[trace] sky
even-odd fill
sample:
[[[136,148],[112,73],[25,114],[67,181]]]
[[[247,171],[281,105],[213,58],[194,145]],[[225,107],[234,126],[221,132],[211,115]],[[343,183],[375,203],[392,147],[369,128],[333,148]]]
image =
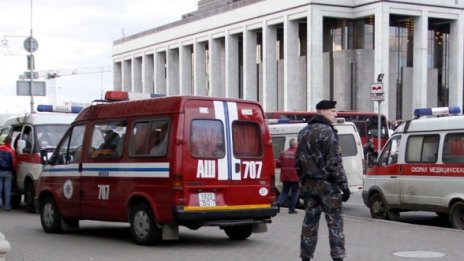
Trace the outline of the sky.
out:
[[[113,89],[113,77],[112,72],[101,72],[112,68],[112,45],[115,40],[175,21],[180,20],[182,15],[197,10],[197,0],[60,0],[0,0],[0,113],[20,113],[31,112],[31,96],[16,96],[16,82],[24,71],[28,71],[27,64],[27,54],[23,45],[24,40],[32,34],[38,43],[38,49],[34,52],[35,60],[35,71],[57,70],[65,75],[55,79],[55,88],[50,88],[54,82],[47,81],[49,92],[48,97],[34,96],[34,105],[49,103],[87,103],[101,98],[105,91]],[[72,70],[77,71],[78,75],[68,75]]]

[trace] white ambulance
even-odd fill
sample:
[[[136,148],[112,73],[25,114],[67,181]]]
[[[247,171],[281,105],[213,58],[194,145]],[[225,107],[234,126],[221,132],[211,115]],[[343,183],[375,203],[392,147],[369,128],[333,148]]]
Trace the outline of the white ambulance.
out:
[[[21,196],[24,195],[24,200],[26,207],[29,212],[36,212],[34,201],[37,181],[42,170],[44,161],[53,152],[61,138],[82,107],[74,106],[66,106],[38,105],[36,113],[28,113],[5,120],[1,130],[1,135],[10,135],[13,141],[11,146],[16,150],[17,156],[17,161],[16,180],[12,196],[12,207],[18,208],[21,202]]]
[[[350,190],[352,193],[362,191],[362,182],[364,158],[362,143],[356,127],[352,122],[345,122],[343,118],[337,118],[337,121],[334,125],[335,129],[338,130],[338,136],[341,149],[343,164],[347,177]],[[286,121],[278,120],[268,120],[269,127],[271,135],[273,147],[274,159],[278,159],[281,152],[289,147],[288,141],[292,138],[297,138],[300,130],[307,126],[307,123],[279,123]],[[276,168],[276,187],[279,193],[281,192],[283,186],[280,180],[280,168]]]
[[[464,229],[464,116],[460,114],[459,107],[415,109],[415,114],[417,118],[406,122],[397,129],[383,149],[376,162],[368,162],[370,166],[364,180],[364,188],[362,194],[365,205],[370,208],[372,218],[391,219],[398,218],[401,211],[428,211],[435,212],[440,216],[448,216],[452,226],[459,229]]]

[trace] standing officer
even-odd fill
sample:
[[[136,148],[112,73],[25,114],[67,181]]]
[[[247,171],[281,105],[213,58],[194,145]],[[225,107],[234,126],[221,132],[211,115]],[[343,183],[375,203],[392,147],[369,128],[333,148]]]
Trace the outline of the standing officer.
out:
[[[300,256],[303,261],[308,261],[313,257],[317,243],[319,223],[321,212],[325,212],[325,217],[329,232],[329,239],[331,251],[331,256],[334,261],[341,261],[345,256],[342,210],[342,201],[345,202],[349,199],[350,193],[345,172],[343,168],[337,133],[333,126],[337,116],[336,101],[322,100],[316,105],[317,115],[310,119],[307,126],[299,132],[298,141],[298,146],[296,156],[296,164],[301,181],[304,186],[305,207],[306,212],[302,227],[301,240],[301,251]],[[341,189],[343,194],[339,193]]]

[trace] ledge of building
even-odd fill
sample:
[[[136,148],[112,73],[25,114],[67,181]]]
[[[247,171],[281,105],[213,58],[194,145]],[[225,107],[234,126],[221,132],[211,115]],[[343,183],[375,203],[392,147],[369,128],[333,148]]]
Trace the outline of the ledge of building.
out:
[[[212,5],[202,7],[196,11],[189,13],[183,15],[181,20],[170,23],[157,27],[119,39],[114,41],[113,44],[116,45],[139,38],[152,34],[178,26],[209,17],[223,13],[249,5],[264,1],[266,0],[241,0],[237,1],[228,2],[224,1],[225,5],[211,4]]]

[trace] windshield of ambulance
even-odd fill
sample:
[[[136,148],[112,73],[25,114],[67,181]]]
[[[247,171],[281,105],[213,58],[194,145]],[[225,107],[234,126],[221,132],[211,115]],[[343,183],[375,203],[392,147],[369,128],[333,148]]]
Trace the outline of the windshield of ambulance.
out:
[[[55,148],[66,131],[70,125],[66,124],[48,124],[46,125],[39,125],[35,127],[38,140],[38,144],[40,148],[40,149]]]

